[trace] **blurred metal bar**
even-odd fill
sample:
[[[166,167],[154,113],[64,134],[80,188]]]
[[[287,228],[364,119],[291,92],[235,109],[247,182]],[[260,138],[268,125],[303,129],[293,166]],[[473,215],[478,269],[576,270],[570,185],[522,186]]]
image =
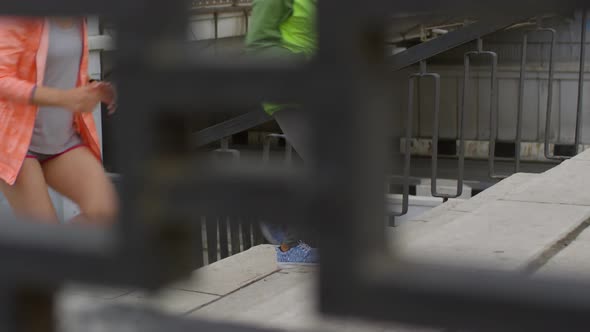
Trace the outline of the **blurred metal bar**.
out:
[[[210,112],[225,112],[232,107],[238,109],[247,105],[256,105],[265,100],[276,100],[276,103],[299,103],[303,93],[309,89],[313,89],[315,83],[308,80],[313,74],[305,75],[307,69],[286,67],[264,68],[258,63],[259,68],[245,67],[240,65],[217,67],[219,64],[193,66],[169,68],[162,68],[149,72],[137,73],[137,84],[147,91],[160,91],[156,94],[145,96],[154,105],[166,105],[170,107],[177,107],[177,111],[190,112],[196,112],[196,108],[187,108],[186,105],[199,105],[200,109]],[[208,77],[207,84],[195,84],[195,76]],[[150,107],[143,112],[161,112],[156,108]],[[142,71],[150,69],[128,68],[125,70]],[[232,91],[232,98],[228,98],[227,91]],[[149,81],[142,78],[152,77]],[[256,65],[252,64],[242,64],[245,66]],[[258,76],[255,81],[251,78]],[[171,60],[175,62],[182,60]]]
[[[195,213],[205,216],[253,217],[274,220],[283,218],[293,220],[306,218],[300,204],[309,199],[307,192],[308,179],[303,175],[296,172],[289,172],[275,171],[270,168],[265,168],[264,172],[237,170],[233,172],[211,172],[195,170],[195,175],[185,174],[181,177],[173,179],[168,179],[164,182],[152,184],[150,191],[157,191],[161,193],[160,203],[161,207],[158,213],[154,213],[149,217],[158,218],[165,216],[189,216]],[[145,193],[146,198],[156,194]]]
[[[54,16],[65,15],[80,16],[80,14],[109,15],[118,15],[130,8],[128,5],[136,5],[141,2],[133,0],[123,2],[114,0],[106,0],[98,2],[90,0],[54,0],[50,1],[36,0],[20,0],[18,1],[6,1],[2,3],[1,12],[8,15],[31,16]]]
[[[106,331],[121,332],[160,332],[164,331],[177,332],[280,332],[284,330],[269,328],[259,327],[232,322],[225,322],[202,320],[156,311],[148,307],[140,307],[121,304],[114,304],[110,306],[91,312],[94,314],[86,316],[88,329],[79,332],[102,332]]]
[[[522,274],[507,272],[495,272],[473,268],[452,268],[437,264],[425,265],[398,263],[392,260],[373,260],[366,256],[369,263],[363,266],[365,273],[355,286],[350,288],[348,295],[334,294],[333,306],[340,315],[357,315],[367,319],[386,320],[401,323],[416,324],[443,330],[495,332],[500,331],[512,332],[531,331],[549,332],[560,331],[566,323],[568,331],[582,332],[588,330],[588,312],[590,312],[590,283],[565,279],[538,279]],[[344,296],[355,301],[345,301]],[[327,314],[335,313],[328,309]]]
[[[216,65],[191,62],[192,54],[179,53],[162,40],[181,40],[186,17],[177,9],[187,5],[184,1],[140,1],[18,0],[1,4],[4,13],[73,15],[91,11],[116,15],[122,28],[119,34],[122,97],[128,109],[122,116],[120,139],[126,179],[124,227],[117,228],[116,242],[101,249],[95,246],[106,241],[91,237],[69,238],[42,231],[0,234],[6,268],[1,277],[8,281],[4,293],[15,284],[55,285],[66,280],[88,279],[91,272],[96,282],[118,285],[127,281],[134,286],[158,287],[190,271],[178,258],[193,250],[186,246],[187,233],[174,215],[194,216],[196,212],[250,215],[266,214],[284,217],[281,222],[298,222],[310,204],[314,213],[311,219],[319,225],[323,244],[320,285],[320,307],[325,312],[479,330],[522,331],[587,330],[587,314],[590,310],[590,290],[588,285],[564,282],[554,284],[470,271],[448,271],[444,268],[422,269],[415,266],[399,269],[385,255],[386,241],[383,230],[383,179],[385,174],[386,136],[381,112],[394,101],[388,98],[387,75],[381,63],[384,20],[374,20],[374,14],[381,19],[391,12],[423,10],[467,14],[476,13],[505,17],[506,12],[541,11],[584,3],[580,1],[538,0],[533,8],[530,3],[509,1],[477,2],[464,0],[438,1],[319,1],[320,49],[312,65],[302,68],[235,65],[221,61]],[[154,119],[151,115],[173,107],[200,106],[195,110],[221,111],[226,107],[258,102],[265,99],[294,102],[304,99],[311,103],[312,135],[318,144],[311,179],[290,173],[259,173],[240,170],[224,173],[200,173],[197,166],[188,175],[178,171],[176,163],[150,169],[147,160],[169,157],[149,150],[161,137],[152,127]],[[158,331],[255,331],[249,327],[193,321],[152,314],[151,328]],[[219,85],[233,92],[231,98],[219,91]],[[463,113],[460,117],[460,142],[463,138]],[[217,231],[217,223],[207,231]],[[208,250],[217,252],[216,244]],[[62,234],[75,235],[66,229]],[[9,229],[22,229],[12,224]]]

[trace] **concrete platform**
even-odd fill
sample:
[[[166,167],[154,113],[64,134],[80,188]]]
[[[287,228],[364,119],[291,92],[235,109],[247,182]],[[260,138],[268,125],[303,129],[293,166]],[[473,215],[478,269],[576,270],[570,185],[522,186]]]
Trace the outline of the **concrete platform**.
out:
[[[468,201],[452,200],[424,214],[387,231],[391,244],[391,250],[415,260],[434,261],[438,264],[459,265],[527,274],[536,277],[564,276],[586,279],[590,276],[590,196],[590,150],[542,174],[516,174]],[[391,324],[377,324],[346,319],[328,319],[317,314],[315,292],[317,272],[313,269],[307,268],[280,270],[276,266],[273,246],[260,246],[216,263],[195,272],[192,278],[169,286],[157,294],[150,294],[129,290],[87,290],[78,286],[65,288],[59,301],[62,320],[62,332],[95,331],[143,331],[145,310],[177,316],[217,321],[236,322],[288,331],[437,331],[422,328]],[[112,305],[126,304],[129,310],[125,316],[108,309]]]

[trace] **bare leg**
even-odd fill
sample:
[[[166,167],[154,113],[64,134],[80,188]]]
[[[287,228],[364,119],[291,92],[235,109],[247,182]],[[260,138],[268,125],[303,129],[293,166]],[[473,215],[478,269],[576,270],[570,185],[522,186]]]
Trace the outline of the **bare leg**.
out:
[[[108,177],[100,163],[86,147],[80,147],[48,161],[42,165],[46,180],[48,185],[61,194],[75,202],[81,208],[81,214],[72,221],[82,224],[107,226],[115,221],[118,211],[118,200],[116,191],[113,184]]]
[[[15,184],[11,186],[0,180],[0,189],[6,198],[16,216],[46,223],[55,224],[59,223],[56,212],[48,192],[48,186],[45,180],[42,168],[38,160],[27,158],[24,162]]]

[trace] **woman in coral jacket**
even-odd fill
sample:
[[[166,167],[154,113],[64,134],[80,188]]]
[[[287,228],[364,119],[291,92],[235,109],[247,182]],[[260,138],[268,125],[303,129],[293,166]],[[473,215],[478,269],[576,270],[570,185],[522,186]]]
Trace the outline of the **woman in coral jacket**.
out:
[[[0,188],[17,216],[46,223],[58,223],[58,218],[47,191],[49,186],[80,206],[81,214],[72,221],[81,224],[103,225],[113,222],[117,213],[117,201],[116,192],[101,163],[101,152],[92,112],[101,101],[109,105],[109,112],[115,111],[113,88],[107,83],[88,83],[88,44],[86,20],[82,18],[20,18],[2,17],[0,21],[0,180]]]

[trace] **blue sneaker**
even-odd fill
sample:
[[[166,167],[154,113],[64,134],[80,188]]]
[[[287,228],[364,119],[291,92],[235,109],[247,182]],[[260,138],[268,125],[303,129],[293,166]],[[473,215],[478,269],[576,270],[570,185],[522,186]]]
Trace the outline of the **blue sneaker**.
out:
[[[278,247],[276,248],[277,254],[277,262],[280,267],[285,267],[291,265],[315,265],[319,263],[319,253],[316,248],[312,248],[308,245],[302,242],[300,242],[298,246],[293,247],[288,251],[284,252]]]
[[[273,224],[268,224],[261,221],[260,226],[261,233],[268,242],[273,245],[278,245],[282,244],[285,238],[285,232],[282,226]]]

